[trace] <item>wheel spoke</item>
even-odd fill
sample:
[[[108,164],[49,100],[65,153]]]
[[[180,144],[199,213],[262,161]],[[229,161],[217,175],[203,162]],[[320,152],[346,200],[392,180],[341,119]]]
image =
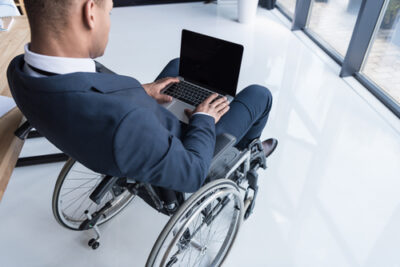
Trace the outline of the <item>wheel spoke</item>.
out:
[[[97,177],[93,178],[82,178],[84,177],[80,178],[81,177],[75,178],[71,178],[65,179],[65,181],[78,180],[78,181],[85,180],[96,180],[100,178],[101,176],[98,175]]]
[[[90,188],[91,189],[94,187],[92,186],[80,186],[79,189],[85,189]],[[76,187],[71,187],[67,188],[63,188],[64,190],[69,189],[67,190],[72,189],[76,189]]]
[[[71,172],[81,173],[81,174],[96,175],[101,176],[101,175],[94,172],[90,172],[92,173],[88,172],[73,170],[71,170]]]
[[[82,204],[86,201],[82,201],[80,204],[75,210],[72,215],[73,218],[74,216],[79,209],[84,205]],[[86,195],[88,196],[90,192],[90,190],[89,190]]]
[[[72,216],[73,217],[76,213],[83,205],[84,201],[83,200],[74,212]],[[97,186],[100,182],[100,179],[93,188],[93,189],[97,187]],[[89,190],[86,195],[89,196],[90,192],[92,189],[89,189]],[[99,206],[100,209],[101,205],[101,203]],[[88,201],[92,202],[91,200]]]
[[[83,211],[87,210],[92,213],[100,209],[107,202],[117,197],[110,192],[107,192],[99,205],[90,200],[89,196],[102,180],[103,176],[104,175],[93,172],[82,165],[72,160],[69,160],[64,167],[57,181],[53,201],[53,205],[54,213],[58,222],[67,227],[78,231],[80,223],[87,219]],[[99,219],[98,224],[100,224],[112,218],[125,207],[133,199],[134,195],[132,194],[123,194],[107,212],[107,215]]]
[[[97,181],[95,185],[90,188],[90,189],[86,191],[81,195],[80,196],[80,197],[75,200],[77,201],[74,201],[74,203],[78,201],[76,200],[82,199],[83,196],[88,196],[89,194],[92,190],[93,189],[101,182],[99,181]],[[72,204],[70,205],[66,208],[64,210],[68,209]],[[71,216],[72,218],[75,213]],[[82,202],[80,206],[84,203]],[[91,200],[90,203],[93,203]],[[88,182],[84,183],[84,184],[88,184],[86,183]]]
[[[188,248],[190,249],[189,262],[190,264],[191,262],[191,260],[193,249],[192,247]],[[190,266],[190,265],[189,264],[189,266]]]
[[[65,193],[60,197],[64,197],[72,192],[74,192],[74,191],[79,189],[81,185],[82,186],[85,185],[91,182],[91,181],[92,180],[88,181],[82,184],[74,189],[71,190],[66,193]]]
[[[198,252],[198,254],[193,264],[193,265],[190,266],[196,266],[197,263],[200,264],[202,257],[200,256],[202,256],[200,252]],[[197,266],[199,266],[198,264]]]
[[[74,200],[74,201],[68,205],[68,206],[64,208],[64,211],[68,209],[69,208],[79,200],[83,198],[84,196],[88,195],[88,193],[92,190],[90,189],[86,191],[77,198],[72,200]]]
[[[203,267],[210,266],[219,266],[225,257],[235,238],[242,219],[243,209],[242,197],[237,186],[234,182],[227,179],[220,179],[208,183],[191,195],[175,213],[164,228],[152,250],[145,266],[162,266],[174,259],[177,259],[176,266],[199,266]],[[176,254],[176,258],[170,257]]]

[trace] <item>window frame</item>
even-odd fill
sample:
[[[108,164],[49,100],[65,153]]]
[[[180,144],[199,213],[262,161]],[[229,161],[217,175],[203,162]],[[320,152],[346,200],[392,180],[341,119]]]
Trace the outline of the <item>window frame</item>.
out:
[[[313,0],[297,0],[293,17],[286,13],[287,11],[278,4],[279,0],[277,5],[279,11],[292,22],[291,31],[302,31],[326,53],[336,62],[341,66],[340,76],[341,78],[353,76],[358,81],[400,119],[400,105],[394,100],[380,87],[372,80],[362,73],[362,69],[367,59],[386,10],[390,0],[363,0],[360,7],[347,51],[344,57],[339,54],[335,49],[311,30],[306,27],[311,13]]]
[[[294,22],[293,21],[294,14],[290,14],[292,13],[286,8],[282,5],[280,4],[279,0],[278,0],[275,5],[276,8],[280,11],[283,16],[287,18],[290,22]]]

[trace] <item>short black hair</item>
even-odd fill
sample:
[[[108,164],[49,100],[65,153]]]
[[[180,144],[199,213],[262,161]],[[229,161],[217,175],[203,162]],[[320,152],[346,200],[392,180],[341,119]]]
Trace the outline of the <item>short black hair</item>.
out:
[[[68,18],[70,7],[80,2],[82,0],[25,0],[25,6],[27,13],[28,18],[32,31],[36,30],[40,27],[55,30],[60,30],[60,27],[64,27],[68,22]],[[97,4],[102,4],[103,0],[93,0]]]

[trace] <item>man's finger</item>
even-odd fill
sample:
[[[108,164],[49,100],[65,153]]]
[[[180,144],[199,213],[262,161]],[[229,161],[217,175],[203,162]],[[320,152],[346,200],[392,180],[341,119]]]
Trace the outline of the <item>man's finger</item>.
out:
[[[216,107],[220,105],[222,103],[227,102],[227,98],[226,97],[222,97],[218,99],[211,103],[211,106]]]
[[[210,96],[205,99],[203,103],[207,105],[209,105],[214,99],[218,97],[218,94],[216,93],[211,94]]]
[[[166,86],[171,83],[176,83],[180,81],[178,78],[166,77],[168,78],[161,79],[159,82],[164,86]]]
[[[164,89],[168,86],[173,83],[177,83],[180,81],[169,81],[167,82],[161,83],[159,84],[157,89],[158,89],[159,92]]]
[[[165,77],[161,79],[160,80],[160,81],[164,81],[170,79],[178,79],[178,77],[173,77],[167,76],[169,77]]]
[[[214,107],[216,111],[222,110],[224,108],[230,104],[228,101],[224,101],[226,102],[221,103],[215,107]]]
[[[171,102],[173,100],[172,97],[164,94],[160,94],[157,98],[157,101],[163,103]]]
[[[186,109],[184,110],[186,115],[190,118],[192,115],[193,111],[189,109]]]
[[[221,110],[219,111],[218,112],[219,115],[221,116],[225,114],[230,108],[229,105],[227,106]]]
[[[172,77],[165,77],[163,78],[162,78],[156,81],[156,82],[161,83],[162,83],[169,79],[174,78]]]

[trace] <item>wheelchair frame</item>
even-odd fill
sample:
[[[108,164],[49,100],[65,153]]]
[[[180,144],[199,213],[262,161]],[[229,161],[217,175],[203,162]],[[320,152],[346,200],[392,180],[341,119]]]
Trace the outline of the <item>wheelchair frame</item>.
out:
[[[247,148],[241,151],[234,147],[235,138],[226,134],[217,137],[216,151],[205,184],[189,198],[183,201],[168,197],[169,194],[160,195],[160,189],[149,184],[138,182],[124,178],[102,175],[101,181],[93,190],[89,198],[95,203],[99,205],[107,192],[113,191],[116,196],[131,194],[123,204],[110,215],[104,215],[117,204],[110,200],[93,213],[85,210],[86,219],[81,222],[78,229],[68,227],[62,220],[58,207],[59,193],[63,185],[64,179],[75,162],[73,159],[69,159],[61,172],[56,184],[53,196],[53,212],[57,221],[63,226],[75,230],[93,230],[97,236],[89,240],[88,245],[94,249],[98,249],[101,235],[98,225],[104,223],[116,215],[129,204],[131,200],[142,192],[146,192],[152,203],[148,203],[160,212],[170,216],[170,220],[160,234],[151,252],[146,265],[148,267],[154,266],[154,262],[158,255],[161,246],[171,232],[172,222],[176,222],[183,213],[187,211],[188,206],[196,206],[193,202],[197,196],[203,194],[201,201],[214,193],[210,191],[214,185],[225,184],[231,188],[226,191],[238,198],[240,190],[244,191],[244,198],[233,208],[241,210],[232,239],[224,251],[220,263],[224,260],[230,249],[242,220],[248,218],[253,211],[258,190],[258,177],[257,170],[261,167],[267,169],[266,160],[260,139],[255,139]],[[181,229],[178,233],[171,233],[175,236],[174,243],[183,240],[182,250],[189,245],[204,253],[207,248],[203,247],[193,240],[186,240],[185,234],[188,230]],[[167,253],[161,259],[162,266],[171,266],[179,260],[173,255],[166,265]],[[221,202],[216,205],[222,206],[221,210],[225,209],[224,199],[214,198]],[[212,223],[219,213],[218,212],[208,223]],[[24,131],[24,135],[18,136],[24,139],[28,131]],[[167,254],[171,251],[172,243],[168,247]],[[187,215],[189,223],[191,214]],[[196,211],[197,215],[204,210]],[[166,190],[170,193],[176,191]]]

